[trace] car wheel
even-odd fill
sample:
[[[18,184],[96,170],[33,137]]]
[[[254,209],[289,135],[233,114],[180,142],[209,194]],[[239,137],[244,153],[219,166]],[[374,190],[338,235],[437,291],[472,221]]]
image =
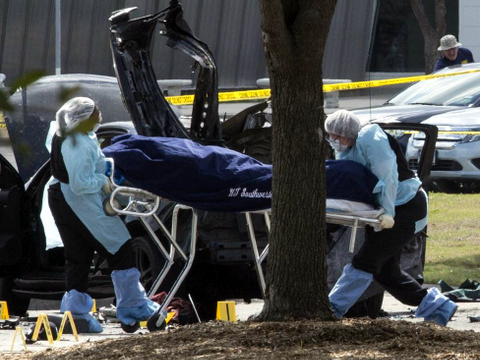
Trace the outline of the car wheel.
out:
[[[460,192],[463,193],[479,193],[480,191],[480,181],[472,180],[470,181],[461,181],[459,182],[460,186]]]
[[[146,236],[139,236],[132,239],[132,244],[135,260],[135,264],[140,272],[140,280],[146,291],[148,292],[162,269],[165,262],[164,258],[157,247],[153,242],[153,240]]]
[[[30,302],[30,298],[24,298],[16,296],[12,291],[13,284],[13,280],[10,278],[0,278],[0,300],[8,302],[7,304],[9,315],[24,316],[28,309]]]
[[[460,192],[460,188],[458,184],[451,180],[439,179],[432,181],[432,182],[429,186],[431,190],[439,192],[455,194]]]

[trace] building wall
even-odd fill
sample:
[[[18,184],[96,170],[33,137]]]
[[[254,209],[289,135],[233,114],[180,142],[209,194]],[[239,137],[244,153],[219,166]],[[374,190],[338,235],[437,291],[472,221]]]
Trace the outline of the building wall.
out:
[[[195,35],[207,44],[216,58],[219,78],[220,88],[238,87],[256,87],[256,79],[268,76],[261,36],[261,17],[257,0],[196,0],[183,2],[186,19]],[[135,6],[139,9],[132,16],[138,16],[158,12],[168,6],[169,0],[61,0],[61,73],[90,73],[114,76],[109,43],[109,17],[114,10]],[[7,76],[7,85],[19,75],[32,70],[42,69],[47,75],[55,74],[55,0],[0,0],[0,71]],[[376,0],[338,0],[337,8],[331,25],[324,62],[324,78],[348,78],[354,80],[364,80]],[[157,34],[152,45],[152,56],[155,72],[159,79],[192,79],[191,67],[192,59],[165,46],[165,39]]]
[[[337,79],[350,79],[353,81],[364,81],[371,47],[373,29],[375,20],[377,4],[377,0],[338,0],[330,28],[323,65],[324,78]]]
[[[461,42],[463,46],[471,50],[475,61],[480,62],[480,21],[479,23],[480,15],[480,1],[476,0],[459,0],[459,42]]]
[[[257,2],[253,0],[246,1],[226,0],[199,0],[190,2],[185,7],[185,17],[195,34],[209,45],[217,60],[220,77],[220,83],[224,86],[230,85],[243,86],[255,83],[255,79],[266,76],[267,72],[261,43],[260,16]],[[139,16],[160,11],[168,6],[169,0],[61,0],[61,73],[94,73],[114,76],[109,43],[109,23],[108,18],[114,10],[135,6],[139,8],[132,15]],[[7,82],[30,70],[41,69],[47,74],[55,74],[55,0],[0,0],[0,71],[7,75]],[[189,57],[165,46],[165,39],[157,33],[152,44],[152,58],[157,76],[162,79],[177,78],[191,78],[192,74],[190,68],[193,62]]]

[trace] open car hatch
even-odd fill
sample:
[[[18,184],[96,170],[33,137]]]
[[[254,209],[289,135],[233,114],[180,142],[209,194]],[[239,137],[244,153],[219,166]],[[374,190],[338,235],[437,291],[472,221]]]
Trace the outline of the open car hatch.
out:
[[[124,9],[114,12],[110,18],[111,26],[111,48],[116,72],[120,87],[137,132],[141,135],[188,138],[204,144],[222,144],[218,110],[218,101],[217,70],[214,58],[207,45],[194,36],[183,17],[183,10],[178,1],[171,1],[168,8],[157,13],[137,18],[130,19],[130,13],[136,9],[135,7]],[[150,52],[150,46],[157,23],[162,25],[160,33],[168,38],[167,45],[180,51],[191,57],[200,68],[198,75],[192,114],[192,121],[189,133],[184,127],[170,107],[158,85],[151,61]]]

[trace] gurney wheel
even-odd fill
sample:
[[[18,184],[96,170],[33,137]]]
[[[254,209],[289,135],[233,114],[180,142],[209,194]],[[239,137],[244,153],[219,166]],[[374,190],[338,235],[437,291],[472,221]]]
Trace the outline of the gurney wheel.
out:
[[[161,316],[163,317],[163,320],[159,326],[157,326],[157,321],[158,321],[161,314],[160,311],[156,311],[148,320],[147,323],[147,327],[150,332],[159,331],[159,330],[163,330],[167,327],[166,326],[165,316]]]
[[[133,333],[137,330],[138,330],[140,326],[139,322],[135,322],[133,325],[129,325],[122,323],[121,322],[121,327],[124,332],[129,333]]]

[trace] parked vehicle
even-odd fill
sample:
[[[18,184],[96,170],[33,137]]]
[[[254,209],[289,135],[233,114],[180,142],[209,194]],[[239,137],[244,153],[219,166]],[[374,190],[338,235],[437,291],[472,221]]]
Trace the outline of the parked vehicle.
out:
[[[439,133],[430,178],[436,189],[446,192],[480,192],[480,108],[469,108],[433,116],[422,123],[437,126]],[[418,159],[423,147],[423,137],[421,133],[413,135],[408,143],[406,155],[410,168],[417,169]]]
[[[443,69],[435,75],[450,74],[458,72],[464,72],[463,74],[420,81],[406,88],[383,105],[369,109],[361,109],[353,111],[363,122],[377,122],[390,121],[408,123],[419,123],[432,124],[439,127],[439,138],[436,145],[437,150],[432,167],[430,189],[448,192],[467,191],[478,191],[480,187],[480,151],[478,131],[478,108],[480,104],[480,63],[472,63]],[[409,140],[410,136],[405,136],[401,139],[401,143],[407,155],[411,169],[416,169],[420,145],[421,135]]]
[[[387,119],[391,121],[414,123],[419,123],[434,115],[451,111],[480,106],[480,63],[469,63],[445,68],[434,75],[449,75],[460,72],[464,74],[452,76],[448,76],[424,80],[415,83],[400,92],[384,104],[380,106],[355,110],[355,114],[364,122],[369,122],[381,119]]]

